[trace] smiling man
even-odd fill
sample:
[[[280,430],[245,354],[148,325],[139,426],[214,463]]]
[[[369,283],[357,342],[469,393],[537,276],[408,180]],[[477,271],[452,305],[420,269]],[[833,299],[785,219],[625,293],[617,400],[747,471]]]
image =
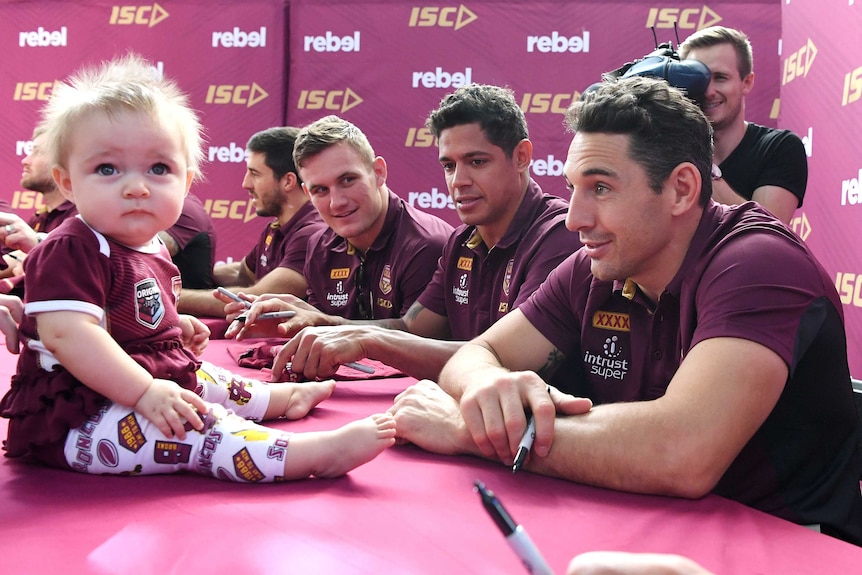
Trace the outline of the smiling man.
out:
[[[535,423],[535,440],[526,470],[623,491],[696,498],[712,493],[862,545],[862,495],[860,491],[859,421],[850,381],[841,303],[831,278],[801,240],[773,216],[754,203],[726,207],[711,200],[712,130],[701,109],[661,79],[631,78],[603,85],[568,110],[567,123],[574,134],[563,171],[572,192],[566,227],[578,233],[584,247],[557,267],[532,297],[455,353],[442,370],[438,385],[425,381],[414,386],[423,392],[400,394],[390,411],[396,416],[397,436],[434,452],[479,454],[511,466],[531,410]],[[577,363],[564,386],[550,389],[538,374],[564,370],[567,358]]]
[[[246,294],[285,293],[305,297],[308,284],[302,272],[309,237],[326,227],[302,189],[301,182],[293,161],[293,149],[299,129],[292,127],[275,127],[253,134],[247,145],[248,155],[246,172],[241,185],[253,199],[257,216],[274,218],[262,232],[258,242],[241,261],[217,265],[212,272],[215,283],[236,293],[241,291]],[[224,306],[229,300],[216,296],[212,290],[182,289],[178,308],[181,313],[213,317],[225,317]]]
[[[756,201],[786,223],[790,222],[796,209],[802,205],[807,185],[807,159],[802,141],[792,131],[773,129],[745,121],[745,97],[754,87],[754,78],[752,49],[747,36],[740,31],[720,26],[713,26],[699,31],[687,38],[679,47],[680,57],[699,60],[707,66],[711,73],[711,80],[701,106],[713,126],[715,143],[713,161],[717,168],[713,175],[713,198],[718,202],[733,205],[749,200]]]
[[[399,317],[408,310],[430,280],[452,227],[440,218],[413,208],[387,187],[387,161],[375,154],[365,134],[354,124],[332,115],[317,120],[300,131],[294,149],[294,160],[311,203],[328,226],[310,238],[302,275],[308,280],[307,303],[296,297],[285,296],[254,304],[247,323],[253,323],[258,310],[290,309],[296,312],[295,316],[278,326],[280,333],[289,335],[306,326],[338,324],[345,319],[375,320]]]

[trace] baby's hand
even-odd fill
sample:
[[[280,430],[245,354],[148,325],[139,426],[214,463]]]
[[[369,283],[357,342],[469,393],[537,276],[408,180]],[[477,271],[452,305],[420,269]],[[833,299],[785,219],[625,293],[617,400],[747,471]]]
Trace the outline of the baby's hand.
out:
[[[184,314],[179,314],[179,323],[182,333],[183,344],[196,355],[201,355],[208,344],[211,333],[208,327],[196,317]]]
[[[182,388],[172,380],[154,379],[152,383],[134,406],[135,410],[153,423],[167,437],[175,436],[181,440],[185,439],[186,432],[184,426],[187,421],[195,429],[200,431],[203,427],[203,422],[197,413],[207,413],[208,409],[206,403],[197,395],[191,391]]]

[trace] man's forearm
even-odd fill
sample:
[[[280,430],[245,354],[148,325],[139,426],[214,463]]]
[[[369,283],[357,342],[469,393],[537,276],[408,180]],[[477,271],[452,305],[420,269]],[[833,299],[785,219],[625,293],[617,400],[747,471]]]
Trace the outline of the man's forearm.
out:
[[[177,304],[177,312],[200,317],[214,317],[225,318],[224,308],[225,304],[213,295],[211,290],[201,290],[183,289],[180,294]]]
[[[494,372],[505,371],[496,355],[487,346],[472,342],[462,343],[440,372],[438,383],[442,389],[459,401],[472,378],[492,377]]]
[[[703,496],[712,489],[720,476],[708,444],[698,442],[697,433],[660,415],[656,401],[609,404],[595,407],[587,414],[571,416],[558,416],[555,421],[554,441],[548,456],[544,458],[531,457],[526,467],[534,472],[578,482],[622,491],[694,498]]]
[[[366,333],[365,348],[369,358],[378,360],[407,374],[418,379],[438,379],[442,368],[455,352],[463,346],[465,342],[456,342],[420,337],[407,332],[380,326],[370,326]]]

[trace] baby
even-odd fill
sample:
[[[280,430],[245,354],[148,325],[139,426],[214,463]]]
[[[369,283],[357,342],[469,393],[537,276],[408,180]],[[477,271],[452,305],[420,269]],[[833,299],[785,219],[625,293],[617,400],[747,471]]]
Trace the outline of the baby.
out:
[[[269,384],[241,377],[195,359],[208,342],[209,330],[196,318],[177,314],[175,303],[181,286],[179,273],[156,234],[175,223],[202,159],[201,125],[180,89],[138,56],[130,55],[75,74],[68,83],[57,84],[41,120],[55,181],[65,197],[75,202],[80,216],[67,221],[31,252],[24,265],[28,286],[20,335],[23,347],[11,388],[0,404],[0,415],[9,418],[6,454],[94,474],[153,474],[186,470],[237,481],[262,482],[320,476],[339,476],[368,461],[395,442],[395,422],[389,414],[377,414],[329,432],[292,433],[265,427],[251,421],[276,417],[299,418],[332,393],[334,382]]]

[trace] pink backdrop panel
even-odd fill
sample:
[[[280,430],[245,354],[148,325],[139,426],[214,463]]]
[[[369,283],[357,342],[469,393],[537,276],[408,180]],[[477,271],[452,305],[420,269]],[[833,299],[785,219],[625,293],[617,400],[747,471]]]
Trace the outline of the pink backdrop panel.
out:
[[[862,210],[862,157],[859,152],[859,135],[862,119],[862,3],[853,1],[824,3],[817,0],[795,0],[783,8],[782,96],[780,125],[804,136],[809,156],[809,173],[808,190],[803,208],[797,212],[796,230],[806,241],[833,277],[843,302],[848,339],[848,354],[852,376],[862,379],[862,254],[859,247],[859,223]]]

